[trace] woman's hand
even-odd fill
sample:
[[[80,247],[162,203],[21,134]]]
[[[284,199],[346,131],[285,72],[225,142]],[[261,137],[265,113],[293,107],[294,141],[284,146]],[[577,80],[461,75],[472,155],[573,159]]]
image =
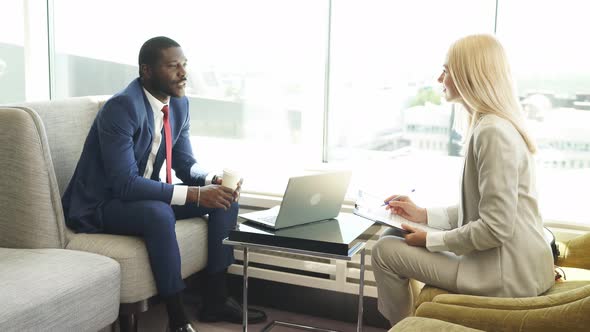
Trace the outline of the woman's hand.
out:
[[[425,208],[418,207],[411,199],[406,196],[393,195],[384,200],[385,202],[389,202],[386,209],[390,210],[392,214],[396,214],[410,221],[426,224],[427,222],[427,213]],[[391,199],[398,197],[397,199],[393,200]]]
[[[426,235],[427,233],[414,227],[402,223],[402,228],[411,232],[411,233],[404,236],[405,240],[408,245],[422,247],[426,247]]]

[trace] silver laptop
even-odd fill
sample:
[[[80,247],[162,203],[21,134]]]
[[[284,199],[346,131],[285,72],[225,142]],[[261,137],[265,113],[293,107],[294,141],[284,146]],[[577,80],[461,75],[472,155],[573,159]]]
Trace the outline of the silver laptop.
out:
[[[294,177],[290,178],[280,206],[265,210],[241,214],[240,217],[268,228],[279,229],[308,223],[333,218],[339,214],[351,177],[351,171],[338,171],[318,174]]]

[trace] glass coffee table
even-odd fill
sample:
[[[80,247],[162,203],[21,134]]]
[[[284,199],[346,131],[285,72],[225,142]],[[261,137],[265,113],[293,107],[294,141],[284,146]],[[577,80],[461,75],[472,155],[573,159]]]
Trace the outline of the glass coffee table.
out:
[[[227,245],[231,245],[243,251],[243,306],[244,312],[243,331],[247,332],[248,327],[247,316],[248,290],[248,257],[250,250],[257,251],[265,251],[289,253],[313,257],[350,261],[355,254],[360,254],[360,265],[359,288],[357,315],[357,332],[363,331],[363,301],[365,258],[365,248],[366,242],[358,240],[360,236],[374,228],[375,232],[379,227],[373,227],[373,222],[349,213],[341,213],[337,218],[276,230],[265,229],[246,222],[238,224],[237,228],[222,242]],[[331,330],[289,322],[279,321],[272,321],[261,331],[268,331],[277,326],[282,326],[311,331],[336,332]]]

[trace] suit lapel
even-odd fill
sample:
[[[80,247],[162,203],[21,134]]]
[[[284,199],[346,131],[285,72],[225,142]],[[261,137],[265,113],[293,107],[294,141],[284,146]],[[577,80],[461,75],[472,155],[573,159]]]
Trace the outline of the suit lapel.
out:
[[[127,89],[127,93],[131,96],[135,107],[137,112],[141,114],[145,114],[147,120],[149,136],[150,142],[153,138],[154,128],[154,119],[153,112],[144,91],[139,78],[137,78]]]
[[[465,196],[464,184],[465,168],[465,163],[464,161],[461,179],[461,192],[458,209],[458,227],[461,227],[463,224],[463,220],[464,212],[463,212]]]
[[[145,94],[143,90],[144,89],[141,89],[141,93],[143,98],[143,110],[146,112],[148,121],[148,131],[150,135],[150,141],[153,137],[155,124],[153,112]]]
[[[458,223],[458,227],[460,227],[464,224],[465,210],[465,206],[469,206],[473,199],[472,197],[467,197],[465,188],[466,184],[466,179],[470,185],[473,181],[474,174],[473,169],[474,169],[473,140],[474,140],[473,131],[471,131],[470,135],[467,141],[467,149],[465,150],[465,154],[462,172],[461,181],[461,198],[459,203],[458,216],[459,218]],[[472,218],[474,215],[467,215],[467,218]]]
[[[151,150],[152,140],[153,142],[154,120],[153,111],[152,111],[139,79],[139,77],[129,85],[125,91],[132,99],[134,111],[141,120],[140,126],[142,130],[142,134],[139,140],[146,144],[139,144],[146,147],[145,151],[135,151],[140,173],[143,172]]]

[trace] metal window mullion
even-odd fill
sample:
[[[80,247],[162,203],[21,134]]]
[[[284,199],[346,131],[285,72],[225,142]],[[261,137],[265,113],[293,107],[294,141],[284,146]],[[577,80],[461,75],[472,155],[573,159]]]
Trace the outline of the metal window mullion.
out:
[[[47,23],[48,45],[47,45],[49,65],[49,100],[56,98],[56,88],[55,65],[55,54],[54,31],[54,0],[46,0],[46,4],[47,8],[46,12],[47,14]]]
[[[325,67],[324,97],[324,108],[323,131],[322,158],[323,163],[328,163],[328,125],[329,115],[330,81],[330,68],[331,46],[331,27],[332,5],[332,1],[330,0],[328,2],[328,11],[327,34],[326,54]]]
[[[494,26],[494,35],[498,34],[497,33],[497,25],[498,15],[498,8],[499,0],[496,0],[495,3],[495,9]]]

